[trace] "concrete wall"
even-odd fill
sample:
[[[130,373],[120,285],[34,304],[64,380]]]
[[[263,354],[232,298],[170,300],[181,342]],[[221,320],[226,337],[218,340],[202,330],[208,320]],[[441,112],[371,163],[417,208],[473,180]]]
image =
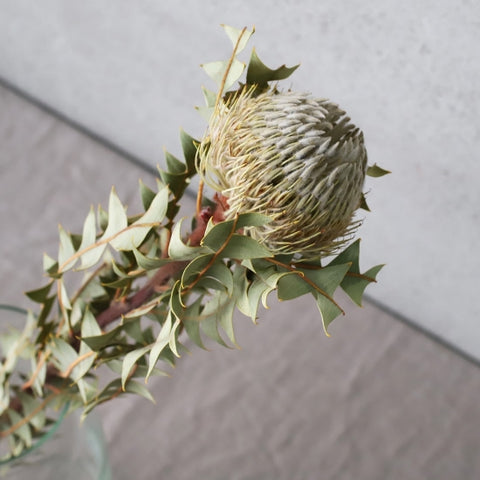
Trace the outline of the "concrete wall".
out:
[[[102,137],[152,164],[162,162],[162,147],[179,154],[178,127],[200,137],[205,126],[192,107],[202,103],[200,85],[209,81],[197,65],[203,62],[227,58],[231,46],[218,25],[224,23],[240,27],[255,25],[257,31],[251,42],[268,65],[303,63],[301,69],[285,85],[337,101],[366,133],[371,163],[377,162],[395,174],[369,183],[371,190],[368,198],[372,211],[361,230],[364,266],[387,262],[378,284],[369,290],[371,297],[472,355],[480,359],[480,331],[478,294],[480,262],[476,241],[480,236],[479,154],[480,144],[480,62],[477,50],[480,43],[480,4],[475,0],[406,0],[401,2],[385,0],[303,1],[171,1],[84,0],[80,2],[57,0],[1,0],[0,5],[0,77]]]

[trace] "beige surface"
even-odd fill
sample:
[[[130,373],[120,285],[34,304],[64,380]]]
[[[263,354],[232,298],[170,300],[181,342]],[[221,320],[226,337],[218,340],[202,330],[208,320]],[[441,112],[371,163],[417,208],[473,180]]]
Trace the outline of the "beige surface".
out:
[[[150,385],[158,402],[155,406],[140,398],[128,397],[99,408],[106,430],[115,480],[145,479],[326,480],[477,480],[480,476],[480,405],[478,401],[480,377],[478,368],[370,305],[358,310],[345,301],[348,315],[332,325],[332,338],[325,338],[316,308],[307,298],[279,305],[272,297],[270,310],[262,312],[258,327],[242,316],[237,319],[238,340],[243,350],[229,351],[213,345],[210,353],[192,347],[192,355],[184,355],[171,378],[155,378]],[[70,230],[79,230],[91,203],[106,203],[111,185],[115,184],[120,197],[130,205],[136,202],[138,176],[153,186],[154,180],[138,168],[7,91],[0,88],[0,272],[0,302],[28,305],[20,293],[41,283],[41,259],[43,251],[56,252],[58,221]]]

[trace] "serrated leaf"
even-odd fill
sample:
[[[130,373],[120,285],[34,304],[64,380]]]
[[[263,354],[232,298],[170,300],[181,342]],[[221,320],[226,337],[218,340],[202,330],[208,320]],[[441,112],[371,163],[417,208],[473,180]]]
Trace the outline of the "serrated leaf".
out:
[[[246,227],[255,227],[262,226],[271,222],[271,218],[265,215],[256,213],[247,213],[239,215],[234,219],[221,222],[214,224],[211,222],[207,225],[207,229],[203,241],[203,243],[213,250],[218,250],[225,242],[229,235]]]
[[[167,170],[159,169],[160,176],[162,180],[169,188],[175,198],[178,199],[182,196],[188,184],[187,180],[191,172],[188,171],[187,165],[165,150],[165,157],[167,168]]]
[[[140,178],[139,183],[140,194],[141,198],[143,207],[146,211],[148,209],[155,196],[156,195],[154,191],[144,184],[144,183]]]
[[[217,251],[224,246],[229,237],[233,233],[236,228],[234,220],[225,221],[215,224],[210,220],[207,226],[206,231],[202,240],[200,244],[207,247],[213,251]]]
[[[188,287],[190,283],[196,280],[199,274],[203,272],[212,261],[214,254],[206,254],[204,255],[200,255],[193,259],[185,268],[182,273],[181,281],[181,285],[182,289]]]
[[[225,247],[226,242],[231,240],[230,238],[234,232],[247,227],[252,227],[265,225],[271,221],[269,217],[261,214],[251,213],[239,215],[236,219],[224,221],[216,224],[208,223],[206,232],[201,244],[207,247],[214,251],[217,251]],[[245,243],[249,243],[257,252],[260,257],[255,256],[239,257],[231,257],[234,258],[257,258],[271,256],[271,253],[257,242],[246,235],[240,235],[244,238],[250,238]],[[245,254],[245,248],[238,252]],[[260,249],[256,248],[255,243],[260,246]],[[237,244],[242,242],[235,241]]]
[[[215,106],[217,94],[215,92],[208,89],[204,87],[202,87],[202,91],[204,98],[206,106],[205,108],[211,112],[213,112],[213,107]],[[201,108],[202,107],[197,107],[197,109]]]
[[[221,94],[221,96],[240,78],[245,68],[245,64],[234,58],[230,63],[230,60],[224,61],[216,61],[201,65],[209,77],[216,83],[218,87],[221,87],[224,79],[225,80]],[[227,69],[229,69],[227,74]]]
[[[359,263],[360,249],[360,240],[358,239],[339,254],[330,262],[329,266],[338,265],[336,264],[350,262],[351,264],[349,271],[341,283],[341,287],[357,305],[362,306],[362,297],[365,289],[368,285],[376,280],[376,275],[384,265],[378,265],[372,268],[363,274],[360,271]]]
[[[177,337],[176,333],[178,328],[185,313],[185,309],[181,302],[180,294],[181,282],[177,281],[172,289],[170,296],[169,303],[169,312],[167,315],[171,312],[175,319],[174,325],[172,326],[169,339],[169,345],[170,349],[175,356],[179,358],[179,354],[177,348]]]
[[[172,154],[165,149],[164,150],[165,161],[166,163],[168,172],[176,174],[182,174],[186,173],[186,165],[177,158]]]
[[[102,239],[108,238],[113,236],[121,231],[127,227],[128,221],[124,206],[120,200],[118,196],[114,187],[112,187],[109,198],[108,215],[108,224],[106,229],[103,235],[102,234]]]
[[[362,306],[362,300],[364,292],[367,286],[371,283],[376,281],[376,277],[378,273],[383,267],[385,265],[378,265],[373,267],[364,273],[349,276],[347,275],[342,282],[341,285],[342,288],[348,295],[357,305]]]
[[[188,335],[196,345],[203,349],[205,349],[201,336],[200,331],[200,324],[201,320],[200,315],[200,310],[202,302],[203,297],[198,297],[193,304],[187,307],[183,320],[183,324]]]
[[[72,241],[71,237],[64,229],[61,225],[58,226],[60,242],[58,256],[58,263],[62,272],[64,272],[72,268],[76,264],[76,259],[71,260],[75,253],[75,250]]]
[[[256,323],[259,304],[264,291],[269,288],[262,279],[257,277],[251,284],[247,292],[248,301],[249,305],[250,317],[254,323]]]
[[[107,242],[102,242],[95,246],[92,245],[92,248],[88,248],[79,255],[81,259],[81,265],[78,270],[84,270],[89,268],[98,263],[104,253],[107,246]]]
[[[59,293],[58,299],[59,303],[67,310],[71,310],[72,308],[63,280],[64,279],[60,279],[59,278],[58,283],[60,287],[60,295]]]
[[[175,356],[179,358],[180,354],[178,353],[177,338],[177,330],[181,323],[181,319],[180,318],[175,316],[175,321],[170,333],[169,342],[169,346],[171,351]]]
[[[380,167],[376,164],[372,165],[374,166],[368,166],[366,173],[369,176],[377,178],[391,173],[391,171],[386,170]]]
[[[266,278],[262,276],[262,280],[263,280],[267,287],[262,293],[261,300],[264,308],[268,309],[267,296],[273,291],[278,288],[278,283],[282,278],[286,276],[291,275],[291,272],[275,272],[270,275]]]
[[[340,285],[346,274],[349,270],[351,266],[351,262],[339,265],[329,266],[316,270],[311,270],[307,269],[303,270],[304,275],[328,295],[332,295]]]
[[[250,318],[250,314],[251,315],[247,292],[248,291],[249,283],[247,276],[247,269],[236,264],[233,273],[234,292],[233,297],[235,299],[236,305],[239,311]]]
[[[86,304],[84,300],[80,297],[78,297],[74,303],[73,303],[71,312],[70,313],[70,324],[72,327],[78,324],[82,321],[86,306]]]
[[[239,215],[238,215],[237,219],[236,228],[241,229],[247,227],[256,227],[265,225],[271,222],[273,220],[268,216],[263,214],[257,213],[244,213]]]
[[[45,321],[48,317],[54,304],[56,299],[56,295],[52,295],[51,297],[47,298],[44,302],[41,310],[38,316],[37,321],[37,326],[42,327],[44,326]]]
[[[165,185],[155,196],[146,212],[130,226],[126,228],[109,243],[117,250],[132,250],[141,244],[150,230],[161,223],[165,217],[168,206],[168,199],[169,193],[168,189]]]
[[[184,191],[187,186],[187,180],[188,176],[186,172],[180,173],[181,174],[168,172],[159,168],[159,173],[162,180],[165,184],[167,184],[170,190],[176,199],[178,199],[182,196]]]
[[[43,304],[46,300],[51,289],[53,283],[54,283],[52,279],[48,284],[44,286],[34,290],[32,290],[25,292],[25,295],[34,302]]]
[[[293,276],[285,276],[279,280],[279,287],[278,294],[280,299],[287,300],[297,297],[306,293],[311,292],[316,300],[317,305],[320,311],[325,332],[328,336],[328,326],[337,316],[343,312],[333,299],[332,295],[344,279],[346,274],[352,266],[351,262],[337,265],[331,264],[327,267],[315,269],[301,269],[299,266],[298,270],[302,272],[303,276],[299,276],[297,280]],[[350,256],[346,255],[347,259]]]
[[[180,131],[180,138],[182,149],[187,167],[187,171],[191,174],[195,173],[196,169],[195,164],[197,152],[197,146],[199,143],[199,141],[195,139],[188,134],[182,129]]]
[[[75,365],[73,369],[71,369],[69,376],[73,381],[78,382],[90,369],[95,361],[96,355],[92,353],[92,349],[85,342],[81,341],[79,352],[75,361]],[[85,337],[92,337],[100,334],[101,330],[93,314],[87,309],[83,315],[81,333],[82,338]],[[87,394],[85,388],[83,394]],[[67,367],[70,369],[71,365]]]
[[[58,262],[49,256],[48,254],[44,253],[43,258],[43,269],[47,274],[56,273],[58,269]]]
[[[64,340],[56,337],[51,340],[50,347],[53,357],[56,361],[57,366],[60,371],[66,371],[70,366],[73,363],[78,359],[78,355],[74,348],[68,343]]]
[[[113,186],[109,197],[108,216],[99,205],[98,216],[101,225],[108,219],[108,224],[103,234],[100,239],[77,252],[82,261],[80,269],[85,269],[94,265],[99,261],[106,249],[107,243],[128,226],[128,220],[124,207],[117,195]],[[90,219],[87,218],[89,225],[89,229],[93,228],[91,224],[91,213],[89,213]]]
[[[242,260],[245,259],[251,259],[273,257],[273,253],[254,239],[245,235],[233,234],[225,247],[220,253],[220,257],[225,258],[230,258]]]
[[[115,379],[108,384],[101,392],[91,399],[89,403],[84,407],[82,414],[82,419],[94,408],[98,405],[107,401],[117,396],[122,392],[121,383],[121,379]]]
[[[95,317],[91,311],[87,308],[83,316],[82,322],[81,333],[82,339],[86,337],[91,337],[101,335],[102,331]]]
[[[147,346],[140,348],[134,350],[126,354],[123,360],[122,364],[121,383],[122,389],[124,389],[127,381],[132,370],[134,366],[144,355],[150,351],[153,345],[147,345]]]
[[[175,317],[175,318],[182,319],[184,314],[184,307],[181,301],[180,295],[181,283],[180,281],[177,281],[171,291],[169,299],[169,308]]]
[[[358,239],[351,244],[345,249],[341,252],[330,262],[328,266],[339,265],[349,263],[351,264],[349,272],[358,273],[360,272],[359,265],[360,243],[360,239]]]
[[[185,244],[181,238],[181,234],[182,224],[185,218],[183,218],[174,225],[172,232],[168,250],[168,255],[171,259],[176,260],[189,260],[193,259],[197,257],[206,251],[206,249],[201,247],[193,247]]]
[[[148,370],[147,375],[145,379],[147,381],[155,366],[162,352],[169,344],[173,326],[172,315],[171,311],[169,311],[166,318],[164,323],[157,338],[150,351],[148,366]]]
[[[279,280],[277,293],[279,300],[290,300],[304,295],[311,292],[313,289],[302,277],[302,275],[293,273],[284,276]]]
[[[101,243],[95,247],[96,241],[96,216],[92,207],[84,222],[82,242],[78,252],[81,263],[79,270],[85,270],[96,264],[100,259],[106,248],[106,243]]]
[[[203,119],[207,121],[207,123],[209,122],[214,112],[214,108],[213,106],[197,107],[199,106],[195,107],[195,108],[202,117]]]
[[[113,280],[112,282],[103,282],[102,285],[103,287],[112,288],[127,288],[131,285],[132,281],[133,280],[129,277],[126,277],[122,278],[117,278],[117,280]]]
[[[276,69],[271,69],[262,62],[258,56],[255,49],[253,48],[247,71],[247,84],[257,84],[261,86],[266,86],[268,82],[282,80],[287,78],[300,66],[287,67],[284,65]]]
[[[145,303],[139,307],[132,310],[124,315],[124,319],[128,319],[135,318],[145,315],[153,310],[157,307],[164,297],[165,296],[161,295],[154,298],[147,303]]]
[[[128,393],[133,393],[141,396],[145,398],[155,404],[155,400],[147,388],[143,385],[135,381],[130,379],[126,384],[124,387],[124,391]]]
[[[76,363],[69,376],[75,383],[82,379],[90,370],[95,361],[96,355],[90,350],[86,352],[84,346],[84,351],[80,353],[79,357]]]
[[[108,213],[106,210],[105,211],[101,205],[98,205],[97,212],[98,224],[101,231],[105,231],[108,225]]]
[[[111,268],[112,266],[112,271],[115,276],[119,278],[124,278],[128,277],[128,273],[125,271],[124,267],[113,260],[110,262]],[[109,282],[104,282],[107,283]]]
[[[212,288],[216,290],[226,291],[230,296],[233,291],[233,278],[232,273],[228,267],[222,262],[216,262],[204,273],[202,280],[198,284],[198,286],[203,286],[206,288]]]
[[[142,344],[151,343],[150,340],[147,340],[147,335],[144,335],[144,331],[141,326],[140,318],[136,318],[124,323],[123,325],[125,333],[137,343]]]
[[[92,206],[84,222],[82,237],[82,241],[78,251],[83,251],[88,247],[94,244],[96,240],[96,214]],[[88,259],[85,257],[81,257],[81,269],[85,269],[91,266],[86,260]]]
[[[333,320],[343,313],[341,309],[338,306],[323,295],[315,291],[314,295],[315,299],[322,318],[322,322],[325,334],[329,337],[328,328]]]
[[[217,61],[203,64],[201,66],[207,74],[218,86],[220,85],[228,65],[228,61]]]
[[[315,297],[319,294],[335,305],[332,296],[335,291],[340,285],[346,274],[351,266],[351,263],[344,264],[315,269],[303,269],[299,265],[297,269],[298,273],[294,273],[290,275],[286,275],[279,279],[278,286],[278,298],[281,300],[290,300],[308,293],[313,293]]]
[[[218,329],[218,322],[216,316],[217,315],[207,314],[206,318],[203,319],[200,325],[203,332],[210,338],[222,346],[229,348],[225,342],[220,335]]]
[[[224,296],[225,301],[226,303],[222,312],[219,317],[218,321],[223,330],[226,334],[231,343],[239,349],[236,339],[234,330],[233,319],[234,310],[235,304],[234,299],[230,297]]]
[[[149,257],[144,255],[137,249],[132,249],[138,266],[142,269],[149,271],[157,269],[161,267],[170,261],[169,259],[154,257]]]
[[[250,31],[245,28],[243,29],[239,29],[232,27],[228,25],[222,24],[221,26],[224,28],[225,32],[231,41],[234,48],[236,47],[235,54],[239,53],[244,49],[255,30],[254,28]]]
[[[137,363],[136,368],[132,373],[131,378],[136,378],[138,377],[145,378],[147,374],[148,368],[147,366],[141,365]],[[155,376],[170,376],[170,374],[164,370],[160,370],[159,368],[154,368],[152,372],[150,373],[150,377]],[[173,361],[171,363],[169,355],[164,354],[168,352],[164,350],[164,351],[160,357],[160,359],[166,363],[173,368],[175,365]],[[167,351],[170,353],[172,352]]]
[[[88,302],[95,302],[107,300],[109,296],[106,290],[101,286],[100,281],[100,277],[96,277],[98,278],[92,279],[86,286],[84,283],[84,288],[82,292],[81,298],[88,299]]]
[[[361,199],[359,208],[370,212],[371,211],[366,200],[365,194],[363,192],[361,195]]]

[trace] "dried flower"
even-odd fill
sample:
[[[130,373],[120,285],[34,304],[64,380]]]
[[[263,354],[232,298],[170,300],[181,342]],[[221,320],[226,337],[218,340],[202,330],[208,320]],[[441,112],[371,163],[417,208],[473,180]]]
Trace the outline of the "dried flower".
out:
[[[240,213],[257,212],[270,216],[273,222],[261,227],[252,227],[247,233],[269,247],[274,253],[293,253],[308,257],[331,254],[346,242],[361,222],[354,219],[354,212],[360,206],[367,163],[367,157],[362,132],[350,122],[344,111],[327,100],[314,98],[305,93],[268,91],[255,96],[255,89],[244,89],[217,107],[211,117],[207,134],[199,150],[198,168],[207,184],[226,197],[229,206],[225,218],[231,218]]]

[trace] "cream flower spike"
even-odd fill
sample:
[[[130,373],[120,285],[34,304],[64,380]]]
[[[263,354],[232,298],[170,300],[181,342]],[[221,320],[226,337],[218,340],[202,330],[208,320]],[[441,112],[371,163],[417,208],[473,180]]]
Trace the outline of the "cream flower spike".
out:
[[[270,217],[273,222],[259,227],[251,227],[247,232],[254,238],[262,242],[275,253],[301,254],[304,258],[321,256],[334,253],[348,241],[361,222],[355,218],[354,213],[361,206],[363,184],[367,168],[367,156],[362,132],[350,122],[344,111],[327,100],[315,98],[306,93],[292,92],[279,92],[272,88],[257,95],[255,87],[245,87],[216,107],[211,117],[206,135],[199,149],[198,168],[206,183],[224,196],[228,207],[226,218],[232,218],[238,214],[250,212],[262,213]]]

